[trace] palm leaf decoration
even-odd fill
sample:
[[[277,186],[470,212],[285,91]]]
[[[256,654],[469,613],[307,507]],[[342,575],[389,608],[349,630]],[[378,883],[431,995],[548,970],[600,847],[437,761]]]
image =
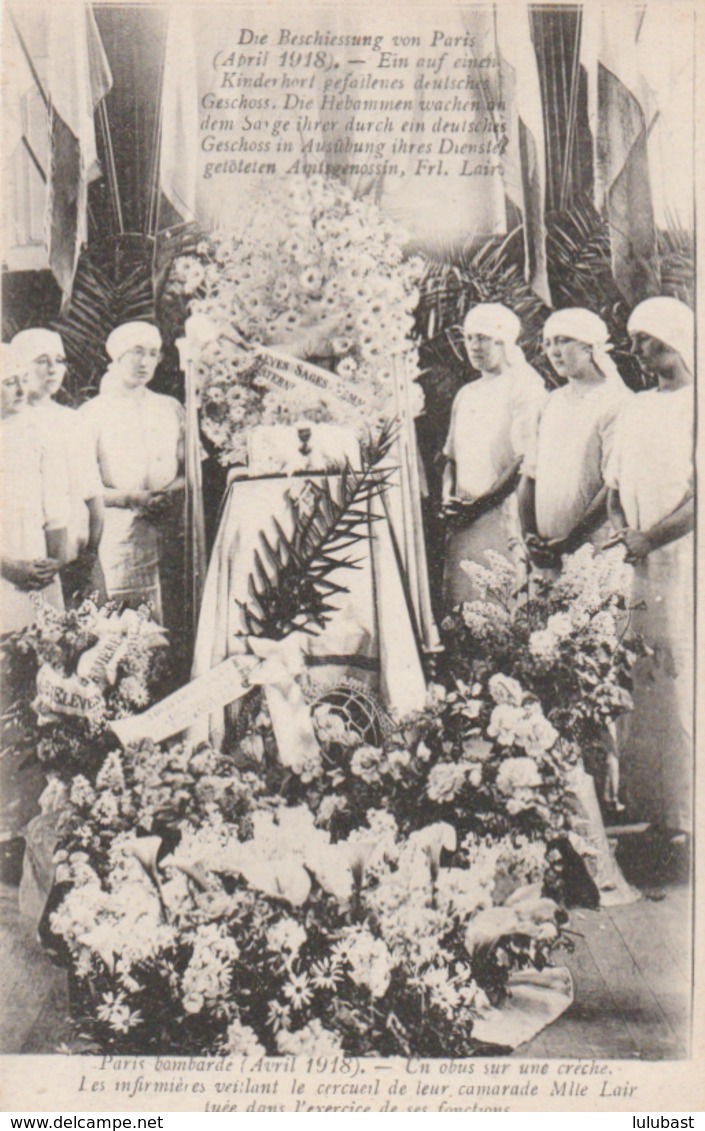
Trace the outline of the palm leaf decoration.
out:
[[[71,300],[66,312],[54,323],[54,328],[62,335],[69,363],[69,381],[65,391],[75,405],[96,392],[100,378],[106,367],[105,341],[112,329],[123,322],[135,320],[154,321],[154,301],[151,272],[151,259],[148,245],[130,249],[129,254],[124,254],[112,240],[108,248],[98,246],[82,255],[75,278]]]
[[[362,563],[350,551],[370,534],[370,524],[379,518],[371,512],[371,501],[385,491],[394,468],[380,466],[394,442],[394,429],[387,424],[375,442],[368,445],[361,472],[354,470],[348,461],[342,469],[335,490],[326,478],[321,484],[307,478],[304,491],[287,499],[293,531],[288,535],[275,520],[276,538],[272,543],[264,533],[260,533],[260,551],[255,551],[253,571],[248,580],[249,601],[240,602],[248,634],[279,640],[296,630],[314,635],[323,628],[337,610],[335,598],[349,589],[331,576],[343,569],[358,569]]]
[[[692,307],[695,307],[695,253],[693,233],[686,230],[673,222],[668,230],[659,232],[658,237],[662,287],[663,293],[676,297]]]
[[[172,260],[193,245],[201,233],[195,225],[182,225],[178,230],[159,240],[158,245],[146,237],[112,237],[93,244],[83,253],[79,262],[69,307],[52,326],[62,335],[69,363],[69,377],[65,390],[70,402],[77,404],[95,394],[107,364],[105,342],[112,329],[124,322],[142,320],[159,323],[167,345],[182,331],[186,310],[180,310],[173,327],[163,304],[156,302],[155,289],[161,291]]]

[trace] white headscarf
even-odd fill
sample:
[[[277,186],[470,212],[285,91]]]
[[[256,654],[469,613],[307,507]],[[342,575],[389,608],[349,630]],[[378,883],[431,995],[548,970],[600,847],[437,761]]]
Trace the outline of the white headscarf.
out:
[[[11,344],[13,350],[21,361],[25,370],[35,360],[45,354],[63,354],[64,348],[62,338],[57,332],[42,328],[28,328],[15,335]]]
[[[479,303],[470,309],[464,320],[463,327],[464,332],[482,334],[504,345],[508,362],[513,365],[528,364],[520,347],[516,344],[522,329],[520,319],[509,308],[499,303]]]
[[[148,348],[160,348],[162,343],[161,333],[154,325],[141,321],[136,321],[122,324],[112,331],[106,342],[106,350],[112,362],[101,381],[100,388],[100,395],[116,396],[125,393],[125,389],[120,372],[120,359],[129,351],[137,346]]]
[[[147,348],[160,348],[162,343],[161,333],[153,324],[141,321],[135,321],[122,324],[112,331],[106,342],[106,351],[112,361],[117,361],[127,352],[137,346],[143,346]]]
[[[595,365],[609,383],[623,387],[624,383],[614,362],[610,356],[609,329],[606,324],[599,316],[584,308],[565,308],[552,313],[545,323],[543,331],[544,339],[559,336],[563,336],[590,346],[592,351],[592,359]]]
[[[628,319],[627,329],[630,334],[645,333],[675,350],[679,355],[690,374],[694,376],[694,341],[695,329],[694,314],[691,308],[679,300],[671,297],[661,296],[648,299],[637,305]]]

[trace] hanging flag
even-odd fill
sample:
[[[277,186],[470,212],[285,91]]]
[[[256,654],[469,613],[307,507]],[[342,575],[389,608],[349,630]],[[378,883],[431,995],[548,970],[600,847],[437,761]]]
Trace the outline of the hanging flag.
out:
[[[80,0],[72,0],[68,4],[52,5],[48,8],[47,93],[50,101],[51,149],[47,211],[47,237],[50,265],[64,295],[64,306],[69,301],[80,250],[87,237],[87,193],[89,181],[95,178],[98,168],[94,115],[97,108],[112,86],[112,76],[91,8]]]
[[[507,124],[507,144],[504,156],[504,177],[505,191],[509,199],[522,213],[524,234],[525,278],[535,292],[550,306],[551,299],[547,270],[545,214],[546,158],[543,112],[538,68],[528,5],[523,4],[508,6],[500,3],[495,9],[497,49],[500,62],[500,86]]]
[[[647,6],[638,35],[639,66],[643,87],[642,103],[646,117],[648,154],[653,205],[657,229],[692,232],[694,228],[694,65],[696,38],[695,10],[677,1]]]
[[[199,101],[193,24],[190,9],[172,6],[170,10],[165,49],[161,113],[160,150],[160,187],[169,202],[184,220],[193,221],[196,217],[196,196],[198,169],[198,113]]]
[[[37,47],[45,38],[41,13],[33,10],[25,13],[21,34],[11,15],[5,24],[2,46],[3,99],[2,137],[4,198],[3,221],[3,264],[10,270],[41,270],[49,266],[44,237],[44,216],[46,204],[46,187],[49,153],[47,130],[47,109],[28,59],[38,55]]]
[[[659,265],[648,153],[649,125],[638,41],[645,15],[644,9],[623,5],[603,9],[586,5],[583,16],[581,58],[588,75],[589,114],[594,143],[595,203],[599,210],[606,212],[610,233],[612,269],[619,288],[631,305],[660,292]]]

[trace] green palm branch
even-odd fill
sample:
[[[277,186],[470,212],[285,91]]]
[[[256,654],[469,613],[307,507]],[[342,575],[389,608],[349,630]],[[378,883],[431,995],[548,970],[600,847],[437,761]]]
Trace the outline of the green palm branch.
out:
[[[370,535],[371,524],[379,518],[370,510],[373,499],[385,491],[394,468],[381,466],[394,441],[394,429],[387,424],[377,439],[368,445],[361,472],[354,470],[348,461],[342,469],[335,487],[327,477],[319,483],[307,478],[305,491],[286,499],[293,531],[289,535],[275,519],[276,540],[271,541],[264,533],[260,533],[260,548],[254,554],[254,568],[248,580],[248,600],[240,603],[248,634],[279,640],[297,629],[313,635],[323,628],[337,610],[336,597],[348,592],[348,588],[333,576],[343,570],[361,568],[362,560],[349,552]]]

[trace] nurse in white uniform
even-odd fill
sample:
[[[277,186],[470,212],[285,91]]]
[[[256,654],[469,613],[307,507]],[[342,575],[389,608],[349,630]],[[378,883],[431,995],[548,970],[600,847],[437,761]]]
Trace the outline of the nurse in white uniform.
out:
[[[22,360],[6,344],[2,349],[2,403],[0,489],[3,514],[2,577],[2,606],[0,613],[2,632],[16,632],[34,623],[35,611],[30,596],[34,591],[60,610],[64,606],[57,573],[66,559],[66,532],[70,517],[69,495],[66,471],[55,449],[43,446],[41,431],[27,403],[27,381]]]
[[[461,562],[467,559],[488,566],[484,551],[491,549],[515,561],[519,583],[523,556],[521,549],[516,497],[519,469],[535,432],[537,416],[547,394],[542,378],[526,361],[517,343],[522,324],[513,312],[499,303],[481,303],[472,308],[465,319],[463,330],[468,360],[480,376],[459,390],[453,403],[448,437],[444,450],[446,461],[443,480],[443,513],[449,521],[444,578],[444,604],[448,610],[477,596],[470,578],[462,571]]]
[[[66,361],[62,339],[57,332],[41,328],[22,330],[13,340],[12,347],[26,366],[28,395],[34,421],[40,429],[45,446],[57,448],[57,458],[64,463],[68,477],[70,508],[66,553],[68,563],[62,571],[62,585],[66,599],[80,599],[92,592],[105,596],[97,556],[103,525],[103,488],[96,459],[81,418],[75,409],[58,403],[54,398],[61,388],[66,374]]]
[[[625,545],[628,560],[634,564],[633,627],[649,644],[649,654],[639,660],[634,670],[634,710],[628,719],[623,741],[625,794],[630,815],[676,834],[692,831],[692,806],[694,675],[694,317],[691,309],[675,298],[656,297],[637,305],[628,322],[634,353],[643,371],[659,382],[657,387],[632,398],[618,419],[612,460],[608,469],[609,505],[617,540]]]
[[[561,554],[573,552],[587,540],[599,548],[611,534],[607,512],[607,488],[604,476],[611,456],[616,418],[631,396],[609,354],[609,329],[599,316],[583,308],[567,308],[549,316],[543,330],[545,352],[558,377],[567,382],[548,396],[541,412],[534,442],[530,445],[522,469],[522,479],[519,490],[519,508],[524,540],[534,565],[559,568]]]
[[[183,494],[184,412],[176,398],[154,393],[148,387],[160,358],[161,336],[155,326],[144,322],[132,322],[119,326],[109,337],[105,346],[112,362],[101,383],[100,394],[80,407],[79,412],[88,430],[104,488],[105,524],[99,552],[108,596],[135,608],[143,602],[151,605],[155,619],[163,623],[163,589],[160,575],[166,558],[174,553],[169,541],[169,512],[180,503]]]

